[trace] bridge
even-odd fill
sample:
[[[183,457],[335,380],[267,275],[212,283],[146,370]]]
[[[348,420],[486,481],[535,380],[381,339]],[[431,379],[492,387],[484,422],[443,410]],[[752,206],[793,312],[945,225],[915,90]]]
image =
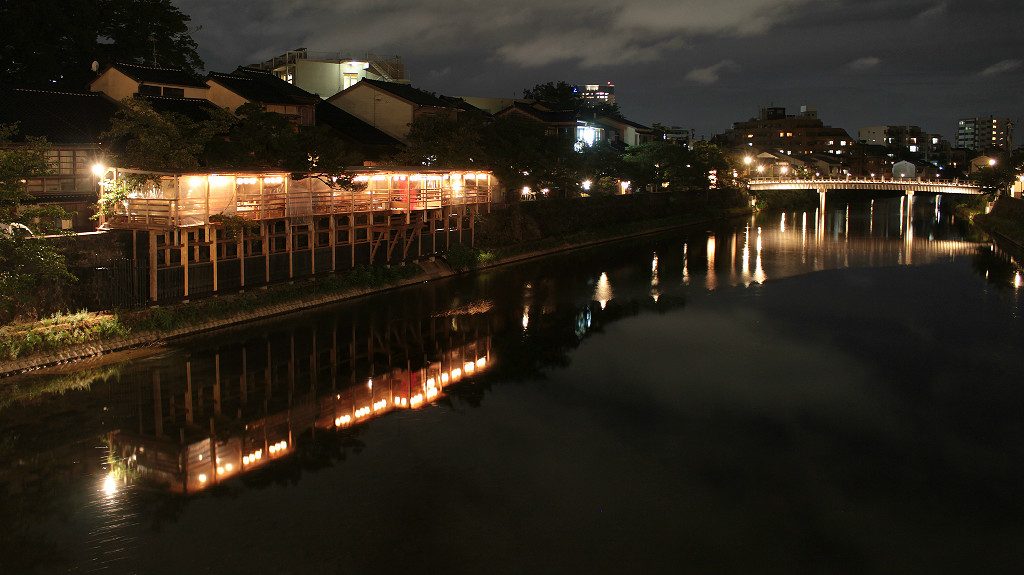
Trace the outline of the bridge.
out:
[[[875,178],[865,179],[824,179],[820,178],[808,179],[798,179],[757,178],[748,181],[748,189],[752,192],[776,190],[800,190],[817,191],[819,196],[819,213],[823,216],[825,211],[827,191],[856,190],[890,192],[902,192],[906,197],[907,208],[906,213],[909,218],[912,213],[913,202],[915,193],[977,195],[982,193],[980,186],[974,183],[956,180],[929,180],[900,178],[896,179]]]
[[[758,178],[749,180],[748,187],[750,191],[787,190],[812,190],[821,193],[838,190],[892,191],[903,192],[909,195],[916,193],[945,194],[965,194],[976,195],[982,193],[980,186],[972,182],[956,180],[890,179],[863,178],[857,179],[793,179]]]

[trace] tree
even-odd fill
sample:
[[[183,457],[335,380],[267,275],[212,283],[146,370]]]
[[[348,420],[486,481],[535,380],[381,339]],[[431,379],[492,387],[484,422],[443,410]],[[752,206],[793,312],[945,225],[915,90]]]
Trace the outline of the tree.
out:
[[[62,285],[76,280],[68,271],[64,255],[55,246],[39,236],[54,231],[57,227],[51,223],[66,215],[62,209],[52,206],[33,205],[25,184],[26,179],[48,175],[51,171],[46,156],[49,147],[45,140],[29,139],[24,145],[10,146],[0,145],[0,322],[7,322],[19,315],[37,313],[51,304]],[[18,132],[16,126],[0,125],[0,144],[5,143]]]
[[[465,168],[481,164],[484,154],[483,118],[478,114],[460,113],[454,117],[443,115],[427,115],[416,118],[410,126],[407,148],[392,158],[398,163],[443,168]]]
[[[204,67],[188,26],[190,19],[168,0],[8,0],[0,4],[0,30],[4,30],[4,38],[0,45],[0,83],[20,85],[39,85],[81,88],[92,78],[91,63],[96,61],[103,65],[119,61],[148,64],[197,71]]]
[[[562,81],[545,83],[536,85],[532,88],[523,90],[523,98],[538,101],[555,110],[578,110],[584,106],[584,101],[575,90],[573,86]]]
[[[115,114],[109,131],[102,135],[118,153],[118,162],[121,167],[158,171],[192,171],[204,164],[207,148],[215,139],[225,137],[235,120],[231,114],[225,111],[212,111],[209,119],[197,121],[173,112],[157,112],[144,99],[126,98]]]

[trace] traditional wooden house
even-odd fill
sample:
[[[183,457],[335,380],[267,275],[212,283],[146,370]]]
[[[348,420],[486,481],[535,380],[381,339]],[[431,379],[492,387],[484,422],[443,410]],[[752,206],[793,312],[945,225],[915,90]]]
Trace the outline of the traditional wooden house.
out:
[[[288,116],[299,126],[310,126],[316,123],[316,105],[321,101],[319,97],[281,79],[272,73],[248,68],[239,68],[230,74],[218,73],[210,73],[206,81],[209,88],[207,99],[216,105],[234,112],[239,107],[247,103],[255,103],[261,105],[269,112],[273,112]]]
[[[96,227],[91,217],[95,212],[99,178],[93,171],[93,166],[103,161],[101,134],[109,129],[111,119],[117,108],[117,104],[101,94],[86,92],[73,92],[30,89],[7,88],[0,90],[0,124],[15,126],[16,132],[11,140],[3,145],[14,146],[22,145],[28,138],[45,138],[51,147],[49,156],[52,173],[46,177],[26,179],[26,189],[36,202],[60,205],[72,215],[60,224],[65,230],[88,231]]]
[[[120,101],[137,94],[148,96],[159,96],[173,98],[207,99],[209,90],[205,81],[189,71],[175,68],[164,68],[128,63],[114,63],[102,71],[88,86],[92,92],[101,92],[115,100]]]
[[[353,168],[349,185],[324,176],[281,173],[241,173],[143,174],[129,170],[114,170],[115,181],[131,176],[146,182],[136,186],[125,201],[112,206],[101,226],[106,229],[131,231],[135,265],[148,271],[148,300],[169,301],[344,270],[361,264],[392,263],[443,253],[454,243],[474,245],[476,215],[489,209],[497,182],[489,172],[391,168]]]

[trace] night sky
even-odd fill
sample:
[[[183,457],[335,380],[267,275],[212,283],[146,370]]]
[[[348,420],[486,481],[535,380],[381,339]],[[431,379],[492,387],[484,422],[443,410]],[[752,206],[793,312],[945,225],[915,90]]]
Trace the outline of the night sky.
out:
[[[762,105],[775,104],[795,110],[805,104],[815,107],[825,122],[855,132],[862,125],[913,124],[951,137],[958,117],[995,114],[1020,120],[1024,115],[1024,2],[1017,0],[520,0],[500,2],[453,0],[410,1],[320,0],[174,0],[200,29],[194,33],[208,70],[229,71],[237,65],[257,62],[300,46],[313,50],[402,55],[414,86],[454,96],[518,97],[522,89],[544,81],[563,80],[573,83],[614,82],[622,111],[635,121],[684,126],[706,137],[729,128],[732,122],[754,116]]]

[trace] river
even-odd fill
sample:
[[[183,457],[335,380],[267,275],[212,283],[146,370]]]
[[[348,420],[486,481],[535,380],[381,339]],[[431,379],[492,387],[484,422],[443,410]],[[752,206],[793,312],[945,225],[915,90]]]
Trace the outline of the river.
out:
[[[82,364],[55,375],[21,377],[0,404],[0,573],[491,573],[1018,572],[1024,565],[1024,290],[1017,265],[921,196],[909,215],[898,198],[831,203],[825,214],[792,211],[619,242],[400,290],[175,343],[159,353],[100,367]]]

